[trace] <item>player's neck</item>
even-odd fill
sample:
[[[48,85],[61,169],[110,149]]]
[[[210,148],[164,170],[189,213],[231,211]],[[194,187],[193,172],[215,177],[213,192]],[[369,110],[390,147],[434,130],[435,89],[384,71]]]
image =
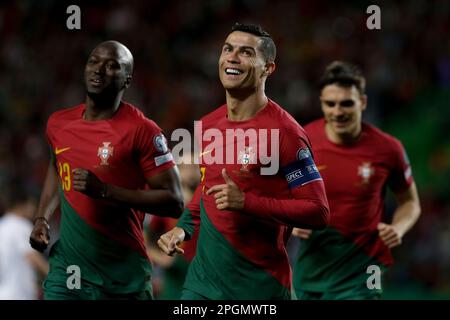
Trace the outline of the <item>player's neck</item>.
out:
[[[332,142],[336,144],[343,145],[351,145],[358,141],[361,137],[362,127],[358,126],[354,131],[346,133],[338,133],[334,131],[333,130],[327,123],[325,126],[325,132],[328,139]]]
[[[263,91],[257,92],[252,93],[247,95],[243,94],[239,94],[226,91],[226,100],[228,115],[228,119],[231,121],[244,121],[248,120],[252,118],[261,110],[267,106],[268,99]]]
[[[93,98],[88,95],[86,99],[86,109],[83,115],[83,119],[88,121],[92,121],[103,120],[112,118],[114,114],[118,109],[121,102],[122,94],[118,94],[115,98],[107,100],[108,99],[99,99]]]

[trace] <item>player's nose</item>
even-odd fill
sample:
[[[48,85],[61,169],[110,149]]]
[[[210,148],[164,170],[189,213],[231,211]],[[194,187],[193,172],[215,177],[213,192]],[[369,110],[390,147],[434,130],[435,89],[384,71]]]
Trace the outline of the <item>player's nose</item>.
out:
[[[96,65],[94,69],[94,73],[97,74],[104,74],[106,70],[105,64],[104,63],[100,63]]]
[[[333,108],[333,114],[336,116],[340,116],[344,114],[345,113],[342,107],[338,104]]]
[[[238,52],[237,50],[234,50],[228,54],[227,58],[227,62],[232,63],[238,63],[240,62]]]

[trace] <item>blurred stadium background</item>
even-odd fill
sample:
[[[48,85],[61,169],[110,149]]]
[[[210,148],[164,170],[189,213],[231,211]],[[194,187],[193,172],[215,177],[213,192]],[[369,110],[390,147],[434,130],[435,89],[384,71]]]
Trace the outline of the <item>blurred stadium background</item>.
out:
[[[217,62],[223,40],[234,22],[257,22],[269,31],[278,45],[277,70],[268,81],[267,90],[269,96],[287,109],[302,125],[321,116],[316,85],[325,65],[336,59],[349,60],[362,66],[368,83],[369,106],[364,118],[402,140],[409,154],[422,202],[423,214],[415,228],[406,236],[401,247],[394,249],[396,263],[386,277],[384,299],[450,299],[450,42],[443,39],[450,33],[450,4],[449,0],[379,1],[274,1],[265,0],[159,1],[22,1],[0,1],[0,212],[4,212],[11,180],[20,177],[29,191],[39,196],[50,154],[45,139],[45,124],[50,113],[58,109],[75,105],[84,100],[83,70],[88,54],[101,41],[114,39],[122,42],[130,48],[135,58],[134,83],[126,95],[127,100],[139,107],[168,133],[179,127],[192,128],[194,120],[224,102],[224,93],[217,76]],[[77,3],[81,9],[81,30],[69,31],[66,27],[66,7]],[[381,30],[367,30],[366,25],[366,7],[375,3],[381,7]],[[392,213],[393,202],[390,197],[386,208]]]

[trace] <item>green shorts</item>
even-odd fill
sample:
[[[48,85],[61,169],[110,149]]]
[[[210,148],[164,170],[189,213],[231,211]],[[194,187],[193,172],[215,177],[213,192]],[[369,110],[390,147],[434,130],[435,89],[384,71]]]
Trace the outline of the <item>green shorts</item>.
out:
[[[187,289],[183,289],[181,297],[181,300],[210,300],[210,299],[192,291]]]
[[[57,282],[47,278],[45,281],[43,286],[44,290],[44,299],[47,300],[153,300],[151,289],[148,289],[140,292],[130,293],[119,293],[107,292],[102,288],[87,282],[80,282],[80,289],[69,289],[64,282],[57,281]]]
[[[71,284],[67,282],[72,275],[67,273],[67,262],[62,250],[55,244],[50,251],[50,270],[43,284],[44,299],[49,300],[153,300],[151,281],[145,280],[142,276],[142,282],[138,286],[128,287],[123,287],[103,285],[103,279],[97,274],[88,271],[84,272],[85,277],[79,278],[79,288],[68,288]],[[130,272],[129,269],[123,272]]]
[[[376,300],[381,299],[381,294],[378,290],[373,292],[368,290],[355,290],[349,289],[351,290],[346,290],[334,292],[317,292],[297,290],[295,291],[295,295],[297,300]]]

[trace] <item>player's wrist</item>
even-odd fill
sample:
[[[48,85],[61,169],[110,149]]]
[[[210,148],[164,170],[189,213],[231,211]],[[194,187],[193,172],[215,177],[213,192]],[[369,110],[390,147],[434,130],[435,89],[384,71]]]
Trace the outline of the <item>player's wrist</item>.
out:
[[[185,230],[183,228],[179,227],[175,227],[174,229],[176,229],[173,231],[176,231],[176,234],[179,240],[184,241],[186,234]]]
[[[240,210],[243,210],[245,207],[246,193],[242,191],[241,192],[241,197],[239,203]]]
[[[109,187],[110,186],[106,183],[103,183],[102,187],[100,191],[100,197],[104,199],[108,199],[110,195],[109,190],[110,192]]]
[[[42,223],[46,225],[48,227],[49,227],[49,223],[46,217],[42,216],[38,216],[40,217],[35,217],[33,220],[33,224],[36,225],[38,223]]]
[[[401,239],[404,235],[406,231],[405,232],[405,228],[401,225],[400,225],[394,223],[390,225],[392,226],[391,227],[395,230],[394,231],[397,235],[397,237]]]
[[[255,211],[255,206],[254,208],[255,203],[254,199],[254,195],[248,192],[246,193],[243,192],[243,211],[246,212],[251,212]]]
[[[175,238],[178,239],[178,243],[181,243],[187,240],[190,240],[190,235],[183,227],[175,226],[171,231]]]

